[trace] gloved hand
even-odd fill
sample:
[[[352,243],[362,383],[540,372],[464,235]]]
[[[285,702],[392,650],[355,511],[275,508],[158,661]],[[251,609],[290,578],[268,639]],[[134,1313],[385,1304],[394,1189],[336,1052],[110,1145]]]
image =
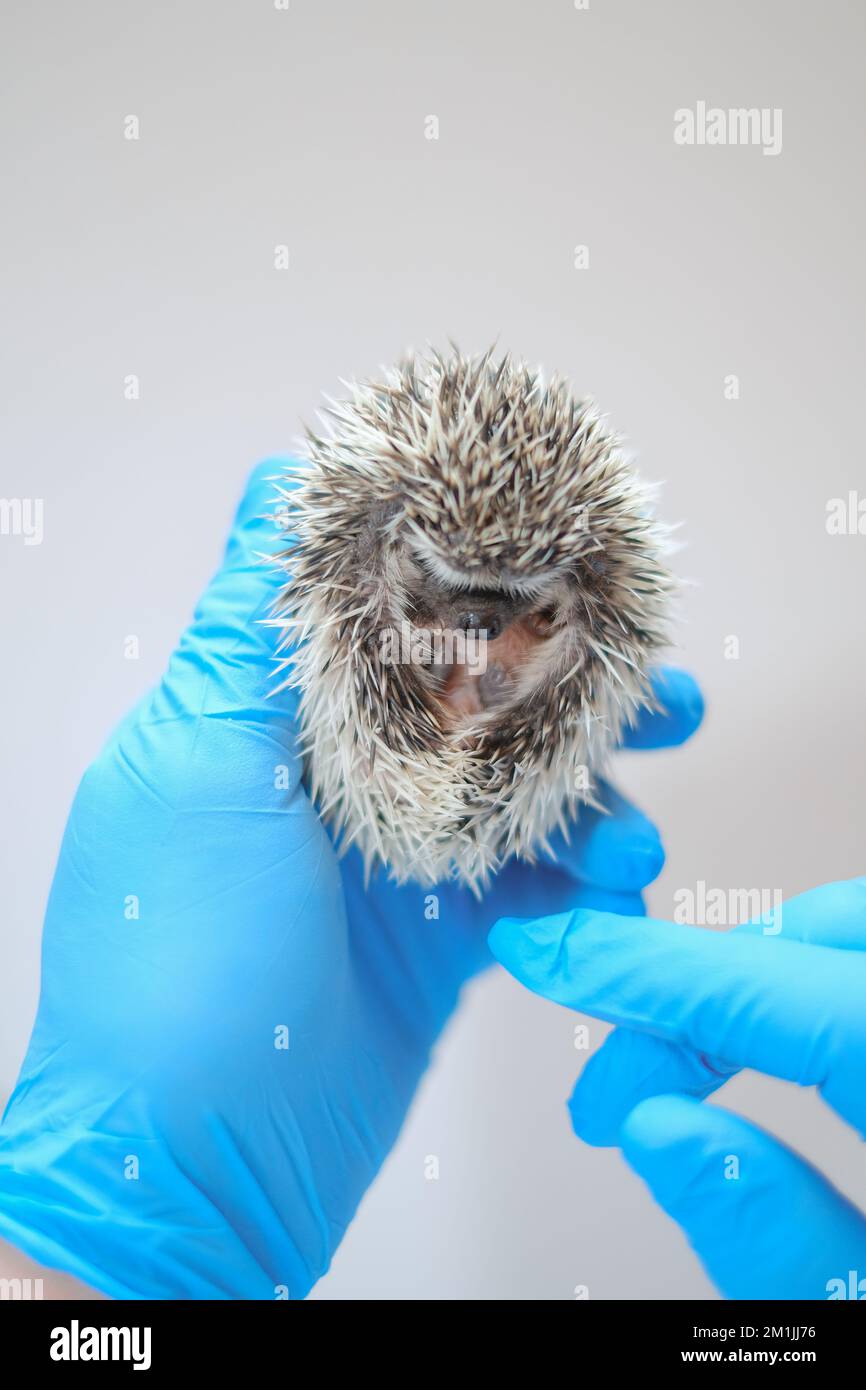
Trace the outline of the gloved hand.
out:
[[[419,1079],[464,982],[489,960],[485,930],[505,909],[545,913],[575,903],[639,913],[641,890],[661,868],[663,854],[657,833],[641,814],[610,793],[611,816],[586,815],[571,843],[557,842],[557,866],[507,865],[482,903],[452,884],[431,895],[417,887],[396,888],[380,874],[366,890],[357,855],[340,862],[300,783],[291,692],[272,697],[273,630],[262,624],[278,589],[278,578],[260,560],[285,542],[269,520],[279,460],[254,472],[224,559],[161,683],[122,724],[81,782],[64,837],[45,922],[41,998],[31,1043],[0,1134],[0,1234],[42,1263],[67,1271],[110,1295],[121,1297],[300,1297],[324,1271],[361,1197],[394,1142]],[[672,672],[657,684],[668,713],[643,719],[630,741],[639,746],[680,743],[700,721],[701,700],[690,678]]]
[[[784,903],[780,915],[723,933],[587,910],[526,922],[498,921],[489,938],[493,953],[524,985],[557,1002],[620,1025],[587,1064],[569,1103],[575,1131],[590,1144],[621,1144],[627,1159],[648,1184],[657,1201],[682,1227],[715,1283],[726,1296],[741,1299],[866,1297],[866,1218],[818,1172],[766,1132],[730,1112],[699,1103],[741,1067],[750,1067],[818,1090],[839,1114],[866,1137],[866,878],[823,886]]]

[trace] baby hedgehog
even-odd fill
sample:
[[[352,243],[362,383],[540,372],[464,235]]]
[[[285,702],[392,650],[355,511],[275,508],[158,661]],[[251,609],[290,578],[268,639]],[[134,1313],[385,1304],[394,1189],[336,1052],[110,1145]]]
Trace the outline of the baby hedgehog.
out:
[[[665,621],[674,583],[664,563],[665,532],[652,518],[648,494],[589,401],[576,401],[558,378],[544,385],[538,373],[506,356],[465,357],[455,350],[406,359],[377,382],[351,386],[349,400],[330,404],[327,435],[308,433],[307,456],[279,486],[282,521],[292,540],[278,559],[288,575],[275,611],[287,684],[300,691],[301,732],[310,791],[344,848],[356,843],[368,867],[384,864],[396,881],[432,885],[449,877],[478,890],[511,854],[533,861],[555,826],[567,827],[582,803],[594,803],[594,779],[625,724],[652,701],[646,668],[665,640]]]

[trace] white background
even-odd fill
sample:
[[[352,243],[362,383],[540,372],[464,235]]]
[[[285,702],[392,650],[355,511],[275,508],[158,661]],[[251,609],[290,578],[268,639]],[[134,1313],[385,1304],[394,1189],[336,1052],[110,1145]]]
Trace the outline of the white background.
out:
[[[325,391],[429,339],[479,350],[493,339],[590,391],[630,441],[647,476],[665,482],[661,513],[683,523],[679,571],[689,579],[677,657],[701,678],[709,702],[705,729],[687,750],[621,759],[621,783],[660,824],[670,857],[649,906],[670,914],[676,889],[695,885],[796,890],[863,872],[865,536],[828,536],[826,502],[866,486],[863,458],[863,7],[854,0],[595,1],[582,13],[569,0],[293,1],[285,13],[263,0],[18,4],[5,6],[3,422],[0,496],[44,498],[44,544],[0,536],[3,613],[0,1006],[0,1090],[11,1090],[36,1008],[40,922],[65,815],[80,774],[112,725],[159,673],[214,565],[247,470],[261,455],[285,452]],[[315,1297],[568,1298],[584,1283],[593,1298],[710,1296],[711,1289],[683,1240],[614,1151],[590,1151],[571,1136],[564,1105],[579,1064],[571,1016],[493,972],[469,990],[401,1139]],[[745,1074],[721,1098],[781,1134],[866,1202],[862,1146],[811,1094]],[[673,111],[696,104],[782,108],[782,153],[771,158],[755,147],[676,147]],[[440,1181],[424,1181],[424,1155],[440,1157]],[[272,268],[278,243],[290,246],[289,272]],[[138,374],[142,399],[125,401],[123,380]],[[140,637],[141,660],[124,660],[126,635]],[[123,139],[126,115],[139,116],[140,141]],[[725,400],[724,377],[739,376],[740,400]],[[589,246],[589,269],[574,269],[575,245]],[[424,139],[429,114],[440,118],[439,140]],[[739,638],[739,660],[724,659],[728,636]]]

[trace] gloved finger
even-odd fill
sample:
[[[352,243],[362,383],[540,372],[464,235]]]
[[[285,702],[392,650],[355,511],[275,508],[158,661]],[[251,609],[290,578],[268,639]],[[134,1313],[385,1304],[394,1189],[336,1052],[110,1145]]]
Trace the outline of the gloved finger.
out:
[[[646,909],[640,893],[618,893],[576,884],[562,872],[513,860],[496,876],[479,904],[467,887],[449,882],[435,887],[437,922],[441,922],[445,930],[407,933],[405,923],[416,910],[419,894],[423,904],[425,892],[410,885],[397,886],[385,879],[377,885],[377,898],[384,906],[377,927],[375,943],[366,939],[358,948],[359,956],[377,955],[380,972],[390,968],[382,953],[390,954],[434,995],[443,980],[454,973],[455,952],[460,955],[460,984],[471,975],[494,964],[487,947],[484,928],[507,906],[528,912],[542,903],[554,910],[582,906],[595,906],[624,915],[644,916]]]
[[[848,1287],[850,1270],[866,1272],[866,1222],[860,1212],[805,1161],[762,1130],[731,1113],[678,1096],[661,1096],[642,1102],[625,1120],[621,1135],[624,1156],[649,1187],[656,1201],[682,1228],[714,1283],[726,1297],[736,1299],[825,1299]]]
[[[574,1087],[567,1106],[576,1136],[595,1147],[615,1147],[619,1145],[621,1127],[626,1115],[641,1102],[654,1096],[672,1093],[704,1100],[740,1069],[711,1062],[692,1048],[627,1028],[617,1028],[607,1037],[602,1045],[587,1061]]]
[[[558,830],[551,835],[549,840],[553,861],[577,881],[616,891],[639,892],[657,877],[664,864],[664,851],[658,832],[648,818],[607,783],[601,783],[597,792],[604,810],[589,806],[583,808],[568,837]]]
[[[287,468],[286,460],[268,459],[254,468],[235,516],[223,563],[198,602],[192,621],[170,663],[164,683],[167,692],[184,710],[270,723],[295,709],[295,698],[292,692],[275,693],[275,629],[266,624],[284,577],[266,559],[286,547],[286,536],[274,518],[280,504],[275,482]]]
[[[624,1116],[642,1100],[653,1095],[674,1092],[705,1099],[739,1068],[727,1067],[719,1059],[705,1057],[691,1048],[627,1029],[616,1029],[587,1063],[568,1102],[575,1134],[592,1145],[615,1146]],[[866,950],[866,877],[822,886],[787,900],[769,921],[754,921],[734,928],[735,933],[782,936],[787,940],[846,950]]]
[[[820,885],[785,901],[778,911],[768,914],[768,920],[760,919],[734,928],[734,932],[771,937],[842,950],[866,951],[866,876]]]
[[[506,905],[513,909],[521,902],[528,909],[541,898],[551,906],[568,910],[572,908],[597,908],[603,912],[616,912],[625,917],[646,917],[646,906],[639,892],[619,892],[589,884],[576,884],[565,874],[541,867],[530,868],[526,865],[507,865],[495,879],[481,903],[486,921],[491,922]]]
[[[805,1085],[823,1083],[828,1076],[833,1044],[840,1034],[857,1040],[866,1030],[862,1000],[866,995],[866,955],[778,939],[773,941],[743,933],[720,933],[648,919],[641,921],[593,911],[578,911],[526,922],[505,919],[496,924],[488,939],[494,956],[527,987],[563,1005],[692,1047],[731,1066],[749,1066]]]
[[[679,668],[660,667],[651,674],[651,684],[660,709],[641,711],[634,726],[624,732],[623,747],[633,749],[665,748],[680,745],[693,735],[702,722],[705,706],[700,688],[693,677]]]

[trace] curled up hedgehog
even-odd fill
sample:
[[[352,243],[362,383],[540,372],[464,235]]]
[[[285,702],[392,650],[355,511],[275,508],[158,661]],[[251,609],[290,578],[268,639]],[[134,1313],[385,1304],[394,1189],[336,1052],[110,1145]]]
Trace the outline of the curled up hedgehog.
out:
[[[300,694],[301,733],[310,792],[343,847],[356,843],[369,869],[383,864],[396,880],[431,885],[449,877],[479,890],[510,855],[534,860],[557,825],[566,829],[583,803],[595,803],[595,781],[624,725],[652,701],[647,668],[661,646],[674,582],[665,564],[666,532],[652,517],[649,495],[589,401],[577,401],[558,378],[545,385],[538,374],[507,356],[465,357],[457,351],[410,358],[373,382],[352,386],[348,400],[329,405],[327,434],[308,433],[306,457],[278,487],[288,545],[278,559],[288,575],[273,618],[281,629],[282,672]]]

